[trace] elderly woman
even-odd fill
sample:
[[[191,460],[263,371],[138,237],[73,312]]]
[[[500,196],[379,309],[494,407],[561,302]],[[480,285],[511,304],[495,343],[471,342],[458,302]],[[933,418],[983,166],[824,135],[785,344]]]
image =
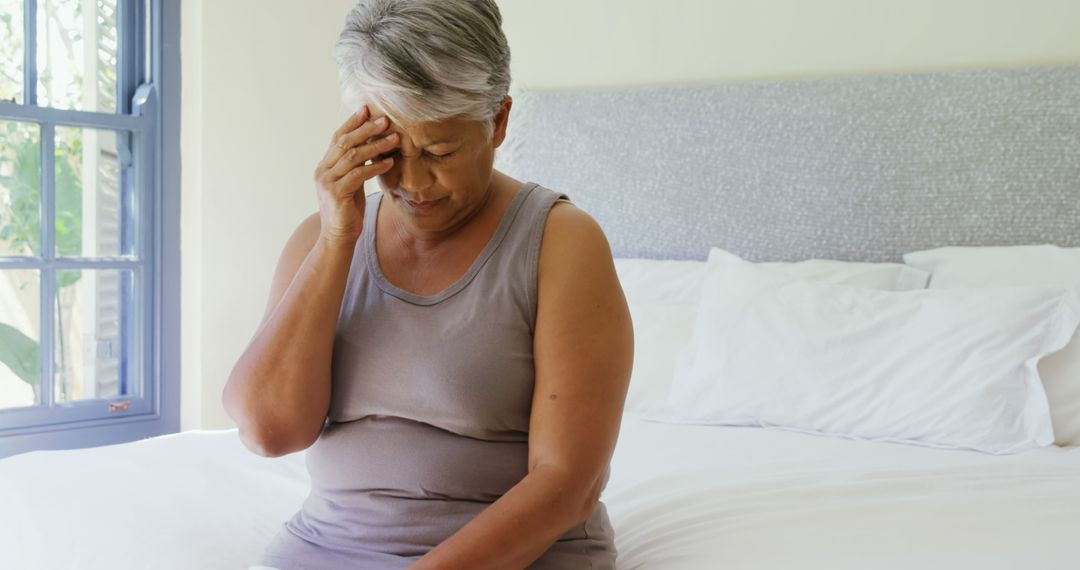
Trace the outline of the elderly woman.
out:
[[[270,458],[306,449],[312,488],[300,510],[282,525],[258,563],[282,569],[379,568],[549,569],[615,568],[614,532],[600,497],[608,477],[630,375],[633,345],[631,322],[606,238],[595,221],[562,194],[492,169],[495,150],[504,141],[511,108],[508,47],[494,0],[362,0],[350,13],[335,50],[345,99],[357,111],[335,134],[315,174],[318,211],[302,221],[286,244],[275,273],[265,317],[230,375],[222,400],[247,448]],[[363,183],[374,177],[380,190],[365,198]]]

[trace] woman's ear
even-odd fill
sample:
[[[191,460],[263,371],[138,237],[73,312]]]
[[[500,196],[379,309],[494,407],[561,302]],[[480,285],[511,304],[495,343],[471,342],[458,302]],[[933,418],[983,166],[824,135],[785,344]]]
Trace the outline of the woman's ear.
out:
[[[494,121],[492,139],[495,148],[499,147],[505,139],[507,130],[508,120],[512,104],[512,98],[508,94],[504,99],[499,110],[494,117]]]

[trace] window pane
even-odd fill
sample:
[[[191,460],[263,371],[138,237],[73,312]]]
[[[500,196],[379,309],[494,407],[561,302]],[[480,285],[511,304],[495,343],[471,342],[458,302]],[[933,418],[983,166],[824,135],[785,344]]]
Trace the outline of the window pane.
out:
[[[24,63],[23,36],[23,0],[0,0],[0,100],[18,103],[22,102]]]
[[[38,270],[8,270],[0,270],[0,409],[40,404],[39,363],[40,317],[40,276]]]
[[[111,131],[65,127],[57,127],[55,140],[56,194],[56,255],[77,257],[116,256],[122,254],[121,229],[123,220],[119,188],[119,162],[117,148],[117,132]]]
[[[117,396],[127,393],[122,372],[126,342],[122,326],[130,306],[130,294],[133,275],[131,271],[86,269],[56,271],[57,300],[55,347],[55,401],[60,402]]]
[[[58,108],[108,112],[116,112],[117,55],[116,0],[37,0],[37,35],[38,95],[39,105]]]
[[[0,121],[0,256],[28,256],[40,254],[40,128],[35,124]]]

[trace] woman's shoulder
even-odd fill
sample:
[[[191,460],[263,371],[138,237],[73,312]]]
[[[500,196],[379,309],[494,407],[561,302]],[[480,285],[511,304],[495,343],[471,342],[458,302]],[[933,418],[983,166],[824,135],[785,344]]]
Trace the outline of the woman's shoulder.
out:
[[[319,211],[316,210],[300,222],[295,230],[291,240],[308,246],[307,249],[313,246],[318,237],[321,230],[321,219]]]
[[[318,240],[321,229],[320,213],[316,211],[305,218],[299,223],[288,239],[281,254],[281,259],[289,266],[298,266],[313,248]]]
[[[594,255],[601,254],[610,256],[609,244],[601,226],[590,214],[571,201],[559,198],[552,203],[545,222],[544,234],[541,244],[541,261],[545,256],[556,257],[563,255]]]
[[[554,197],[545,222],[545,230],[554,230],[560,232],[570,231],[575,232],[583,231],[587,233],[590,229],[597,230],[601,228],[593,217],[571,200],[561,197]]]
[[[565,253],[575,256],[580,254],[595,255],[608,247],[607,240],[599,223],[586,211],[572,201],[568,194],[536,182],[523,183],[524,187],[532,186],[531,198],[536,213],[533,251],[540,256],[542,265],[545,257],[557,259]],[[577,246],[583,246],[584,250],[576,253]]]
[[[288,239],[279,257],[271,282],[270,293],[259,328],[268,320],[274,309],[280,301],[308,254],[317,242],[321,228],[320,212],[316,211],[300,222]]]
[[[572,274],[579,278],[587,278],[606,271],[613,263],[610,245],[599,223],[586,211],[573,202],[557,198],[551,205],[543,225],[543,233],[539,243],[538,262],[538,276],[542,281],[545,277]]]
[[[574,229],[585,229],[589,227],[599,230],[599,224],[584,210],[574,203],[570,196],[564,192],[544,185],[538,182],[521,183],[523,187],[532,187],[532,199],[546,207],[545,234],[548,229],[563,230],[565,226]]]

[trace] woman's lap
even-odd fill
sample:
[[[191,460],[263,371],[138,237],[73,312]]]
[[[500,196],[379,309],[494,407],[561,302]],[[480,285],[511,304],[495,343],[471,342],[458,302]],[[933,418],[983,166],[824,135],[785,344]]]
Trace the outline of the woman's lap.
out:
[[[247,570],[338,570],[362,568],[366,570],[404,570],[420,557],[404,557],[378,552],[343,551],[315,544],[294,534],[283,524],[279,531],[270,542],[254,565],[249,566]],[[529,567],[530,570],[615,570],[615,553],[607,549],[603,541],[586,538],[559,541]]]
[[[253,567],[247,570],[267,570],[258,566],[269,567],[274,570],[353,570],[360,568],[375,570],[399,570],[408,568],[419,557],[405,557],[376,552],[344,551],[316,544],[295,535],[283,524],[278,532],[266,547]]]

